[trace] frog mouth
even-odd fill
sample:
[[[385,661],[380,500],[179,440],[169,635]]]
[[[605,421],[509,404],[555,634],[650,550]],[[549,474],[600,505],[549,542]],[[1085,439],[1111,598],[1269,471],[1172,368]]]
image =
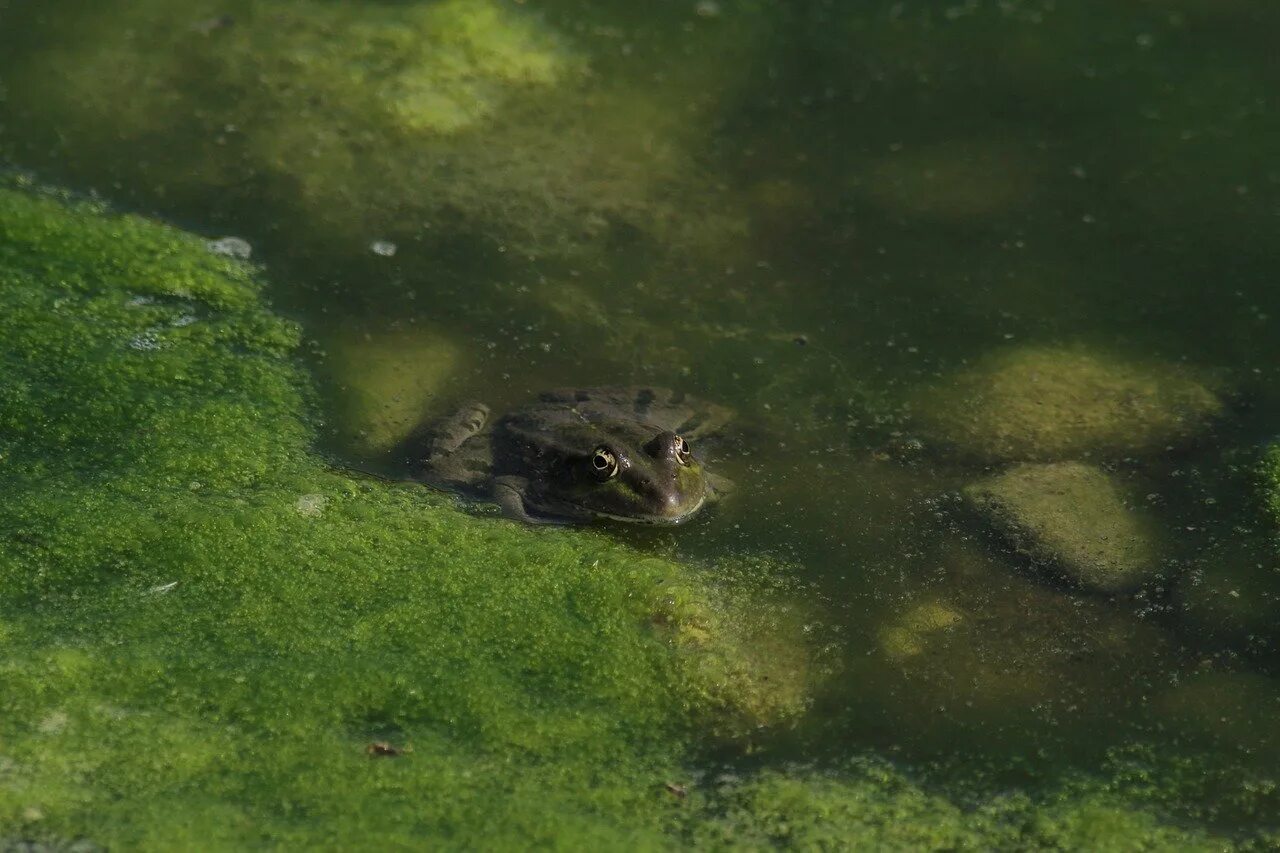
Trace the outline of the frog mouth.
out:
[[[656,526],[676,526],[686,522],[701,510],[706,503],[706,497],[704,493],[694,505],[676,516],[669,517],[651,516],[643,517],[619,515],[600,511],[593,511],[594,517],[634,524],[644,524]]]

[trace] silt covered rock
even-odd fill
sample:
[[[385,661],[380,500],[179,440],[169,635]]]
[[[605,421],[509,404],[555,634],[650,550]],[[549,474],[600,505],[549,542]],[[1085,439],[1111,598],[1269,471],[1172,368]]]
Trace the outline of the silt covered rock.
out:
[[[1107,593],[1131,591],[1159,574],[1162,556],[1161,544],[1154,521],[1135,507],[1121,481],[1097,467],[1075,462],[1021,465],[964,488],[966,500],[1006,536],[1014,548],[1036,564],[1054,568],[1083,587]]]
[[[326,366],[334,384],[337,398],[338,429],[345,444],[362,456],[385,452],[407,437],[426,415],[430,403],[440,394],[442,387],[457,371],[461,357],[460,348],[439,331],[414,327],[371,334],[359,333],[339,335],[329,350]]]
[[[995,353],[967,370],[917,394],[913,401],[920,425],[928,437],[983,462],[1051,461],[1160,452],[1172,445],[1185,444],[1201,434],[1223,410],[1222,400],[1205,382],[1174,366],[1142,364],[1081,347],[1024,347]]]

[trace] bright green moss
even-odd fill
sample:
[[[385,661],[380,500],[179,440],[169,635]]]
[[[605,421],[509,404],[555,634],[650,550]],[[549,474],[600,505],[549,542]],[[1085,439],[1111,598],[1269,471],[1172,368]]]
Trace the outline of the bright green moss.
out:
[[[0,441],[2,654],[0,698],[0,825],[47,837],[89,835],[105,843],[167,845],[200,840],[231,846],[266,839],[343,844],[434,837],[638,841],[667,827],[671,813],[663,782],[676,776],[698,732],[732,735],[797,714],[806,698],[797,678],[760,679],[745,648],[725,639],[751,621],[719,615],[704,589],[677,564],[636,555],[588,532],[537,531],[463,515],[428,490],[356,479],[329,469],[311,453],[306,384],[290,358],[297,330],[264,310],[248,270],[210,255],[198,240],[135,218],[105,216],[91,206],[2,189],[0,196]],[[380,739],[414,751],[397,759],[371,760],[364,747]]]
[[[983,847],[1031,837],[1036,845],[1194,842],[1110,796],[1103,822],[1089,816],[1094,788],[1062,794],[1062,806],[992,800],[973,816],[877,763],[855,763],[832,773],[778,769],[734,781],[696,780],[699,743],[755,743],[758,727],[794,718],[807,706],[813,660],[799,640],[802,614],[757,592],[774,567],[740,561],[712,568],[726,582],[711,588],[686,566],[636,553],[591,532],[535,529],[459,513],[441,495],[334,471],[313,453],[308,384],[290,355],[297,330],[264,309],[250,270],[210,256],[200,241],[167,228],[31,191],[0,190],[0,840],[90,838],[110,847],[231,849],[282,845],[345,849],[374,846],[665,848],[693,840],[713,846]],[[405,753],[374,759],[366,747],[384,740]],[[688,798],[673,796],[667,785],[688,785]]]
[[[980,850],[1003,849],[1106,850],[1220,850],[1228,846],[1224,839],[1162,826],[1150,813],[1129,809],[1121,797],[1086,786],[1046,803],[1034,803],[1020,794],[994,797],[970,809],[962,809],[936,794],[929,794],[883,763],[857,760],[834,772],[795,768],[787,773],[767,772],[743,783],[733,782],[721,786],[722,813],[698,826],[697,838],[707,846],[758,849],[781,847],[805,850],[863,849],[890,850]]]

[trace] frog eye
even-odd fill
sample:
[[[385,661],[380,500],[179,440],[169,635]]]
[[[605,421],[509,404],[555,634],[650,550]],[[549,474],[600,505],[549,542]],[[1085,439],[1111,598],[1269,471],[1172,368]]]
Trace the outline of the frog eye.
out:
[[[605,447],[599,447],[594,452],[590,460],[590,464],[593,474],[601,480],[606,480],[615,476],[618,472],[618,462],[615,454]]]
[[[680,464],[685,465],[689,463],[691,453],[689,443],[682,437],[676,436],[673,443],[677,460]]]

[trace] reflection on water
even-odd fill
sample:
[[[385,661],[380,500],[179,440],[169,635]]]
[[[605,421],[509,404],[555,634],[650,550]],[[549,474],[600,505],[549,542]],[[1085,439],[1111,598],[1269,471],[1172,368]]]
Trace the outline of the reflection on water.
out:
[[[88,190],[211,235],[243,237],[272,274],[275,305],[304,323],[307,359],[323,386],[326,448],[350,464],[403,476],[389,452],[421,416],[475,398],[501,411],[550,386],[650,384],[685,389],[736,409],[736,427],[714,461],[744,489],[707,517],[678,532],[608,528],[637,546],[696,560],[723,554],[770,555],[790,565],[838,650],[829,685],[804,723],[772,745],[776,760],[819,760],[874,751],[954,785],[1039,785],[1074,772],[1113,772],[1114,749],[1141,744],[1213,758],[1223,777],[1280,749],[1250,709],[1275,706],[1276,566],[1251,467],[1279,419],[1275,221],[1280,209],[1273,44],[1280,14],[1266,2],[1072,3],[668,3],[660,14],[625,2],[334,4],[292,1],[67,3],[4,7],[0,43],[0,151],[47,180]],[[1077,588],[1026,556],[1102,551],[1117,543],[1062,542],[1083,532],[1060,514],[1021,507],[1012,535],[961,498],[966,487],[1019,463],[1079,462],[1117,482],[1117,507],[1150,515],[1159,547],[1145,583],[1114,596]],[[1234,824],[1255,820],[1211,782],[1173,809]]]

